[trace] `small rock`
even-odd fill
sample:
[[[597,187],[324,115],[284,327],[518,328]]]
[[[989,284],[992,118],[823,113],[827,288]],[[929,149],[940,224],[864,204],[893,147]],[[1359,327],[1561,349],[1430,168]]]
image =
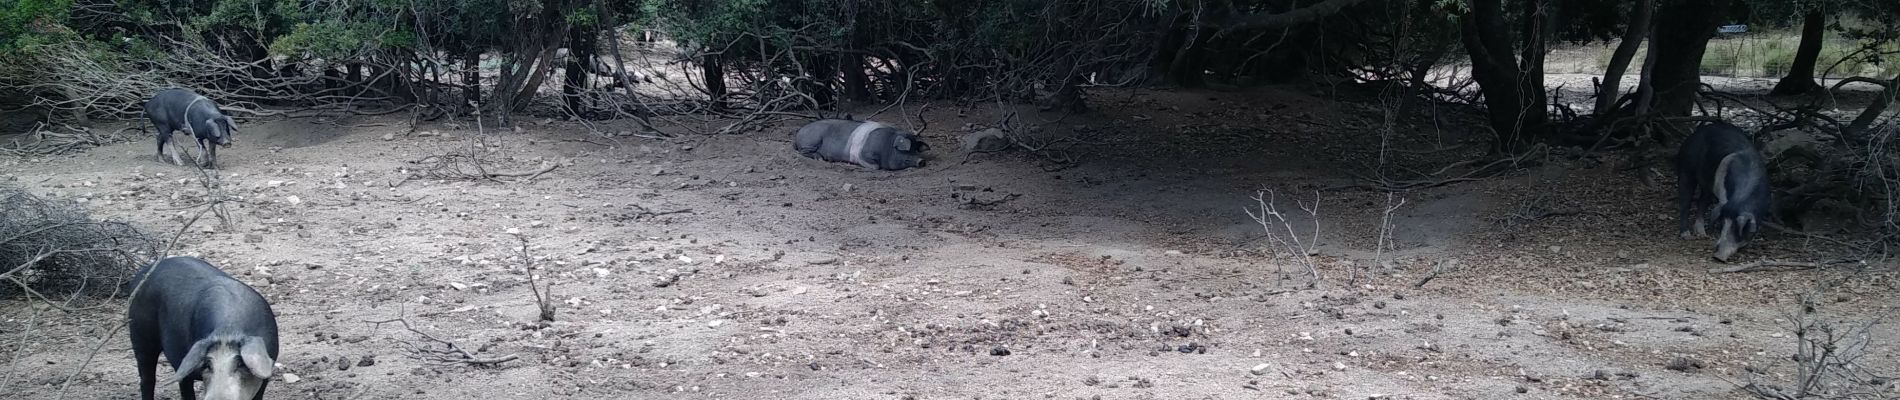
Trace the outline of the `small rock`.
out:
[[[999,346],[994,348],[990,351],[990,355],[995,356],[1007,356],[1011,354],[1010,350],[1004,347]]]
[[[354,365],[347,356],[342,356],[337,359],[337,366],[338,370],[342,371],[346,371]]]
[[[361,367],[367,367],[375,365],[374,355],[366,355],[360,360],[359,360],[356,366]]]
[[[1262,363],[1254,366],[1250,369],[1250,373],[1254,375],[1263,375],[1270,371],[1271,365],[1267,363]]]
[[[1184,253],[1178,250],[1168,250],[1163,254],[1170,256],[1180,256],[1184,254]]]
[[[295,374],[289,373],[283,373],[282,376],[283,381],[287,383],[294,383],[298,382],[302,379]]]
[[[853,190],[855,186],[853,184],[847,183],[842,186],[842,191],[845,192],[849,192]]]
[[[451,282],[449,286],[459,291],[468,289],[469,286],[461,283]]]
[[[715,320],[707,322],[708,328],[716,328],[720,326],[724,323],[724,320]]]
[[[1674,371],[1692,373],[1704,368],[1704,364],[1698,360],[1691,359],[1686,357],[1678,356],[1664,366],[1665,368]]]
[[[395,138],[394,133],[387,133],[382,136],[382,140],[387,141],[391,141]]]
[[[1553,253],[1561,253],[1562,248],[1563,247],[1554,245],[1549,247],[1549,251]]]
[[[663,167],[656,167],[652,173],[652,175],[657,176],[663,175],[665,171]]]
[[[277,180],[266,181],[266,186],[272,188],[283,186],[285,183],[285,181]]]
[[[263,236],[260,234],[256,234],[246,234],[244,237],[244,241],[247,243],[261,243],[263,240]]]
[[[962,151],[967,154],[973,152],[989,152],[1000,151],[1008,148],[1011,144],[1001,129],[990,128],[964,135],[961,141]]]
[[[1341,371],[1346,370],[1347,366],[1341,362],[1335,362],[1332,366],[1333,369]]]
[[[297,205],[301,203],[301,199],[297,196],[287,196],[286,199],[287,202],[292,205]]]

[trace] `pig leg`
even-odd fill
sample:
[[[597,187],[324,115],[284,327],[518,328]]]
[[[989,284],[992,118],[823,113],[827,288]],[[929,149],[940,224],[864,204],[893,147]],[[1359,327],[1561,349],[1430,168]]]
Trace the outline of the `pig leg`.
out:
[[[157,147],[157,161],[162,162],[164,161],[166,154],[166,145],[171,134],[169,125],[163,124],[154,124],[158,134],[156,135]]]
[[[1679,236],[1683,239],[1692,239],[1703,235],[1702,218],[1699,212],[1692,212],[1701,209],[1701,191],[1697,179],[1696,173],[1685,165],[1678,168],[1678,206]],[[1694,222],[1692,234],[1692,218]]]
[[[141,348],[135,342],[135,353],[138,373],[140,378],[140,400],[150,400],[154,399],[156,380],[156,370],[160,351],[155,348]]]
[[[202,167],[206,169],[214,169],[215,153],[215,147],[208,144],[208,141],[204,139],[198,139],[197,143],[201,160],[199,160]]]
[[[175,165],[185,165],[180,157],[181,152],[186,156],[191,156],[186,145],[178,141],[172,141],[172,157]]]
[[[196,395],[194,385],[194,381],[190,379],[183,379],[178,382],[180,392],[180,400],[196,400]]]

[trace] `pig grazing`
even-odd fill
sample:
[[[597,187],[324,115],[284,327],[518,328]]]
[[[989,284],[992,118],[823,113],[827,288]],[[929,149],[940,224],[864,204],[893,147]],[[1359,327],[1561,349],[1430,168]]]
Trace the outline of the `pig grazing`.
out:
[[[1739,127],[1727,123],[1717,122],[1698,127],[1681,146],[1676,159],[1678,183],[1679,235],[1685,239],[1707,236],[1705,225],[1718,227],[1714,258],[1725,262],[1758,233],[1763,218],[1769,217],[1772,210],[1766,164],[1754,144]],[[1706,217],[1701,212],[1708,206]]]
[[[794,148],[803,155],[810,158],[834,162],[847,162],[868,168],[892,171],[925,166],[923,154],[929,147],[913,133],[875,122],[832,119],[815,121],[800,128],[795,135]]]
[[[186,89],[172,88],[159,91],[145,103],[144,110],[147,118],[157,131],[158,160],[163,163],[166,150],[166,145],[176,131],[181,130],[194,137],[200,151],[201,165],[207,168],[215,168],[217,147],[229,147],[233,142],[233,136],[236,132],[236,123],[229,117],[224,115],[210,99]],[[184,165],[175,150],[171,156],[175,164]]]
[[[273,373],[279,347],[276,321],[270,306],[259,293],[201,259],[190,257],[171,257],[138,271],[130,285],[135,288],[129,306],[129,332],[140,379],[141,400],[153,400],[158,358],[163,355],[173,367],[183,400],[195,400],[194,381],[204,381],[203,397],[208,400],[261,400],[269,379]]]

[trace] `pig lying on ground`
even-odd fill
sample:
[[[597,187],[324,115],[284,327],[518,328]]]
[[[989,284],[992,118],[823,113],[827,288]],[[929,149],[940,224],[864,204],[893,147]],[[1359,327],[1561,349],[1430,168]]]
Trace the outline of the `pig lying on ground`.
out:
[[[929,147],[913,133],[875,122],[833,119],[815,121],[800,128],[795,135],[794,148],[803,155],[810,158],[834,162],[847,162],[868,168],[892,171],[925,166],[923,154]]]

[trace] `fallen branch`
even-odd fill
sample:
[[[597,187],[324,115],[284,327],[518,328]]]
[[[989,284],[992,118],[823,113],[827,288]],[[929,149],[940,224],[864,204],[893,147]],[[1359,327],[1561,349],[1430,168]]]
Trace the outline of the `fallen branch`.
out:
[[[415,328],[410,323],[405,317],[400,316],[393,319],[374,321],[365,321],[378,326],[389,323],[398,323],[410,332],[418,335],[427,340],[444,345],[446,349],[441,350],[421,348],[417,346],[411,348],[412,353],[418,354],[418,358],[433,361],[449,363],[461,363],[478,366],[492,366],[519,359],[518,355],[512,354],[496,357],[480,357],[462,348],[454,342],[438,338],[428,333]]]
[[[673,214],[688,213],[694,213],[694,210],[689,208],[664,211],[654,211],[644,206],[634,204],[629,206],[639,209],[639,212],[634,214],[633,217],[635,219],[647,217],[655,217]]]
[[[1816,267],[1822,267],[1822,264],[1816,264],[1816,262],[1777,262],[1777,260],[1761,260],[1761,262],[1752,262],[1752,264],[1733,265],[1733,267],[1710,267],[1707,273],[1754,273],[1754,271],[1769,271],[1769,269],[1777,269],[1777,267],[1794,267],[1794,269],[1786,269],[1786,271],[1801,271],[1801,269],[1816,269]]]

